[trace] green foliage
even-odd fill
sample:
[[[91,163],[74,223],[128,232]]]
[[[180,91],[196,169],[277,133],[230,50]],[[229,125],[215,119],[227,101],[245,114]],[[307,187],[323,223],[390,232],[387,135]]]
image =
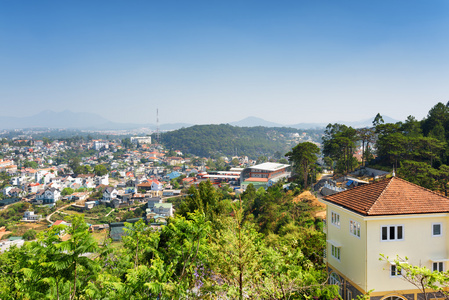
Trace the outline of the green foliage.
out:
[[[311,216],[313,209],[307,201],[293,202],[291,193],[283,190],[279,184],[266,191],[262,188],[256,191],[250,184],[239,202],[230,202],[227,185],[217,189],[209,182],[202,182],[198,188],[191,188],[187,197],[181,203],[176,216],[168,219],[167,225],[155,230],[140,220],[133,224],[125,223],[126,233],[120,247],[111,247],[108,240],[102,246],[96,242],[82,216],[73,216],[67,220],[72,226],[58,225],[38,234],[37,241],[27,243],[19,249],[14,247],[0,255],[0,299],[188,299],[249,298],[256,299],[309,299],[313,297],[331,299],[337,297],[336,287],[326,285],[326,274],[322,262],[322,251],[325,241],[321,222]],[[11,205],[16,210],[25,208],[18,205]],[[139,207],[133,213],[143,213]]]
[[[222,194],[218,193],[209,180],[200,183],[197,188],[193,185],[189,188],[187,197],[184,200],[180,205],[176,213],[182,216],[187,217],[189,213],[194,213],[192,212],[198,211],[205,214],[207,220],[214,220],[226,211],[226,203],[222,201]]]
[[[22,166],[26,168],[30,168],[37,169],[38,167],[38,163],[34,161],[32,161],[26,160],[23,164]]]
[[[37,234],[36,230],[30,229],[28,230],[23,234],[22,238],[25,240],[32,240],[36,238]]]
[[[106,175],[108,172],[108,170],[105,165],[101,164],[94,166],[94,170],[93,170],[95,175],[100,176]]]
[[[64,188],[61,192],[61,196],[64,196],[73,194],[75,192],[74,189],[70,188],[71,187],[68,187]]]
[[[305,142],[297,145],[298,146],[293,147],[291,151],[285,154],[285,155],[293,165],[294,170],[299,174],[300,174],[305,187],[307,188],[308,184],[308,176],[311,169],[312,164],[316,163],[317,159],[317,155],[320,153],[320,149],[314,144],[309,142]]]
[[[333,159],[336,163],[336,167],[337,171],[344,173],[352,171],[357,165],[357,161],[353,156],[356,145],[357,139],[357,132],[354,128],[344,125],[335,123],[337,124],[328,124],[325,131],[325,135],[323,137],[323,154]]]
[[[210,157],[214,155],[235,156],[238,149],[237,155],[246,155],[251,158],[255,159],[261,157],[271,155],[277,151],[281,153],[287,152],[289,148],[286,138],[284,136],[298,131],[297,129],[289,128],[244,127],[237,127],[222,124],[220,125],[197,125],[165,133],[162,137],[162,142],[168,149],[178,149],[185,153],[191,153],[198,156],[205,157]],[[313,135],[321,133],[319,130],[308,130],[307,132]]]
[[[424,300],[435,298],[435,294],[438,292],[445,296],[444,298],[449,298],[449,293],[448,289],[449,285],[449,273],[446,272],[432,271],[425,267],[418,266],[410,264],[407,257],[403,258],[396,256],[396,258],[392,260],[395,264],[403,279],[413,285],[423,293],[423,298]],[[379,260],[389,261],[391,259],[389,257],[381,253]]]

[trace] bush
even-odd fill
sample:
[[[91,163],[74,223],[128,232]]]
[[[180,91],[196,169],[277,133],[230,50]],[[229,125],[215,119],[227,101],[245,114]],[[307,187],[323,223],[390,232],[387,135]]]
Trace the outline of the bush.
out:
[[[29,230],[28,230],[23,234],[22,238],[25,240],[34,240],[36,238],[37,232],[35,230],[31,229]]]

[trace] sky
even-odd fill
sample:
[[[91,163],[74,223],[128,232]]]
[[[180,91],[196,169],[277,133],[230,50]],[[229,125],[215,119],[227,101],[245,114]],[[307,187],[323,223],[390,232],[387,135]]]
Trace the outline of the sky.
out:
[[[409,114],[421,120],[436,103],[449,101],[449,1],[380,0],[372,1],[348,0],[267,1],[261,0],[118,1],[2,0],[0,7],[0,116],[30,116],[45,110],[83,112],[93,112],[115,122],[155,123],[158,108],[160,123],[216,124],[233,122],[252,116],[283,124],[321,123],[364,120],[379,113],[403,121]]]

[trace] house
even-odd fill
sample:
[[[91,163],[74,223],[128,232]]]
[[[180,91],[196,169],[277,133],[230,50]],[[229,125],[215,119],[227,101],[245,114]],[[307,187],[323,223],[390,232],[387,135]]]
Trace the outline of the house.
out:
[[[160,181],[156,180],[153,180],[151,186],[151,190],[156,191],[162,191],[163,187],[163,185]]]
[[[153,207],[153,211],[154,213],[165,217],[169,217],[173,216],[173,207],[172,203],[155,203]]]
[[[181,190],[175,190],[172,189],[168,190],[164,190],[162,195],[165,196],[175,196],[175,195],[177,196],[181,194]]]
[[[60,192],[58,189],[54,188],[45,188],[47,189],[40,190],[36,195],[36,200],[38,203],[47,204],[52,204],[54,205],[57,201],[61,199]]]
[[[166,178],[167,180],[171,180],[176,178],[182,175],[180,174],[182,173],[176,172],[178,171],[174,171],[168,174],[163,178]]]
[[[342,299],[352,299],[373,290],[370,295],[372,300],[389,299],[418,299],[422,296],[415,286],[403,279],[401,274],[393,261],[396,257],[408,258],[408,263],[425,267],[431,270],[447,271],[449,267],[449,198],[396,177],[392,177],[375,183],[364,185],[325,197],[323,201],[327,206],[327,225],[325,229],[327,236],[326,260],[330,283],[339,285]],[[390,260],[380,259],[382,253]]]
[[[113,187],[106,187],[103,192],[103,197],[102,201],[110,201],[116,198],[118,193],[118,191]]]
[[[158,197],[153,197],[155,198],[149,198],[147,201],[147,206],[149,209],[153,209],[155,204],[163,203],[162,202],[162,198]]]
[[[27,188],[29,193],[37,193],[37,192],[40,188],[42,186],[38,183],[31,183],[29,184],[28,184]]]
[[[97,201],[85,201],[84,206],[85,209],[89,210],[98,205],[100,203]]]
[[[10,190],[9,191],[9,196],[15,198],[20,198],[25,196],[26,194],[27,193],[23,190],[18,188],[14,188]]]
[[[137,185],[138,190],[141,190],[148,191],[152,189],[152,182],[153,184],[152,180],[147,180]]]
[[[97,185],[109,185],[109,175],[108,173],[103,176],[97,176],[94,178],[96,186]]]
[[[23,220],[26,221],[38,221],[43,217],[40,215],[36,215],[35,216],[34,211],[26,211],[24,214]]]

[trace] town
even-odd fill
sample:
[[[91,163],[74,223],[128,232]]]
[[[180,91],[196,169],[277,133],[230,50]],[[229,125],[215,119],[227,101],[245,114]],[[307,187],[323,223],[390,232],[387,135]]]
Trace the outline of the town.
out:
[[[282,291],[296,297],[298,288],[318,297],[367,298],[391,300],[432,295],[446,295],[446,220],[449,209],[447,194],[449,175],[440,153],[445,146],[432,137],[419,135],[419,122],[411,118],[402,123],[384,123],[381,115],[377,113],[370,127],[356,129],[342,124],[329,124],[323,132],[322,143],[315,142],[306,134],[291,134],[288,139],[277,141],[291,146],[292,140],[297,144],[283,155],[261,155],[256,159],[245,156],[202,157],[179,150],[166,149],[158,134],[96,139],[90,136],[36,139],[23,135],[1,139],[2,155],[0,162],[1,187],[0,214],[0,252],[7,254],[22,250],[31,255],[36,251],[51,251],[47,246],[75,242],[76,237],[83,235],[80,243],[92,243],[92,250],[80,250],[75,260],[84,255],[90,257],[101,249],[112,252],[101,260],[89,259],[105,270],[115,256],[126,252],[128,264],[148,268],[155,264],[154,257],[148,260],[145,253],[164,257],[165,263],[180,255],[181,264],[208,263],[221,280],[196,267],[189,272],[200,272],[199,279],[186,279],[183,290],[171,292],[172,286],[163,292],[167,295],[191,294],[198,298],[204,281],[219,297],[254,292],[259,300],[268,295],[266,289],[257,290],[252,287],[259,279],[247,279],[246,287],[234,279],[241,275],[259,271],[263,264],[282,266],[290,271],[278,278],[261,277],[265,284],[291,284],[292,288]],[[392,143],[392,135],[415,148],[415,152],[409,154],[407,149]],[[430,112],[429,120],[437,117],[432,113],[438,109],[449,117],[449,106],[439,103]],[[133,295],[139,290],[153,294],[156,290],[140,287],[117,295]],[[271,253],[280,244],[285,245],[283,259]],[[228,261],[231,257],[241,269],[228,271]],[[414,246],[413,234],[419,234],[424,244],[419,247]],[[299,269],[310,277],[308,282],[295,274]],[[401,162],[399,169],[387,167],[399,158]],[[203,258],[191,254],[201,249]],[[247,264],[254,264],[251,270],[242,271]],[[214,134],[217,127],[205,125]],[[258,240],[263,236],[265,241],[258,246]],[[425,284],[419,283],[421,278],[428,278]],[[415,133],[410,135],[410,126],[415,128]],[[246,249],[250,249],[251,256],[245,256]],[[292,255],[295,262],[285,260]],[[417,177],[417,171],[427,175]],[[397,158],[390,153],[401,153]],[[127,286],[131,283],[127,280],[122,285]],[[270,259],[260,264],[255,262]]]

